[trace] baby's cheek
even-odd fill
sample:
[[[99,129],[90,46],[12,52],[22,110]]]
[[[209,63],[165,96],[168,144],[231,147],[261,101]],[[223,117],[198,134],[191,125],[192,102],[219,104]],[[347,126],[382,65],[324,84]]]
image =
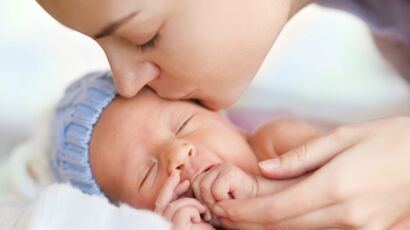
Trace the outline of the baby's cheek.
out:
[[[125,203],[129,205],[134,208],[141,209],[143,209],[154,210],[156,198],[158,194],[157,195],[156,189],[147,187],[139,189],[137,188],[139,187],[135,186],[133,188],[128,190],[121,199],[118,200],[122,203]]]

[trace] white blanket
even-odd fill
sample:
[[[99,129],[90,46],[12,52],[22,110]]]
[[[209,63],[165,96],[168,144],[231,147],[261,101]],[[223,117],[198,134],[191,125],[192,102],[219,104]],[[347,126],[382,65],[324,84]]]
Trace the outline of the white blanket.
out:
[[[54,229],[62,230],[83,229],[100,229],[104,230],[113,229],[171,229],[170,224],[161,217],[149,211],[135,209],[123,204],[118,207],[111,204],[104,198],[85,194],[69,185],[57,184],[52,184],[48,166],[47,154],[48,126],[49,116],[44,116],[44,123],[40,124],[39,131],[28,141],[20,145],[11,153],[9,158],[0,165],[0,223],[1,229],[39,229],[43,230]]]

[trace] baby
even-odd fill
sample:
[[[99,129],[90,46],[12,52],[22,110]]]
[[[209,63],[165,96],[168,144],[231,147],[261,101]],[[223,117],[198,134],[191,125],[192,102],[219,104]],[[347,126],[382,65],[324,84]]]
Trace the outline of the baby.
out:
[[[106,196],[113,203],[126,203],[133,207],[154,210],[172,222],[176,229],[213,229],[208,223],[211,219],[213,205],[222,199],[244,199],[273,193],[286,186],[293,181],[272,181],[259,176],[258,162],[278,155],[310,139],[318,136],[319,132],[310,126],[294,121],[287,120],[267,123],[251,135],[244,133],[220,114],[191,101],[172,101],[163,99],[150,89],[146,87],[134,97],[127,99],[117,96],[110,73],[95,73],[86,76],[75,82],[67,89],[65,95],[59,104],[53,122],[53,138],[51,156],[52,171],[57,181],[70,183],[86,193]]]

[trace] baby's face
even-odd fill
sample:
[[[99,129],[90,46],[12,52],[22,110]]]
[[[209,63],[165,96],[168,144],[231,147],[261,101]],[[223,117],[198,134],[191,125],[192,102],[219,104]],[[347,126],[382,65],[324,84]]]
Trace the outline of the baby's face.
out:
[[[38,0],[43,7],[55,18],[63,24],[96,40],[106,54],[112,70],[117,90],[124,96],[132,96],[146,83],[162,97],[172,99],[185,99],[192,98],[201,100],[207,107],[215,109],[226,107],[236,100],[251,81],[277,36],[288,19],[291,1],[258,0],[115,0]]]
[[[250,173],[257,174],[257,161],[244,135],[228,121],[218,113],[208,110],[192,102],[172,101],[162,99],[149,89],[145,88],[132,99],[117,98],[105,109],[95,127],[90,144],[90,161],[94,176],[102,189],[113,201],[119,201],[127,203],[135,207],[152,209],[159,191],[172,170],[181,169],[181,181],[187,179],[192,181],[200,174],[214,165],[224,162],[230,162]]]

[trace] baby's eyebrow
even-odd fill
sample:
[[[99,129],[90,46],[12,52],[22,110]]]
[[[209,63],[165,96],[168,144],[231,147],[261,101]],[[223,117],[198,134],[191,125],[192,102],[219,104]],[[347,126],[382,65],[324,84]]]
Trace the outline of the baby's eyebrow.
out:
[[[92,36],[95,39],[99,39],[110,35],[116,31],[119,27],[128,21],[140,12],[136,11],[135,11],[130,14],[120,19],[113,22],[112,22],[106,26],[99,32],[96,35]]]

